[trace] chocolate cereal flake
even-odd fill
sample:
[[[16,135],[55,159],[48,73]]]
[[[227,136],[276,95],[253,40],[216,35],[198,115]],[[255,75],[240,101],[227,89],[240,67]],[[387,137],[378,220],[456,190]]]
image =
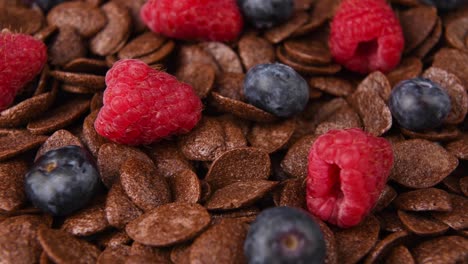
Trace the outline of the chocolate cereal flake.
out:
[[[431,50],[435,47],[440,40],[443,32],[443,25],[442,20],[438,17],[436,24],[431,33],[422,44],[415,49],[412,53],[418,58],[422,59],[426,57]]]
[[[47,136],[35,135],[31,134],[29,131],[23,130],[12,130],[7,133],[0,133],[0,161],[16,156],[27,151],[35,148],[41,145],[47,140]]]
[[[402,223],[408,231],[416,234],[421,236],[438,235],[445,233],[449,228],[448,226],[441,222],[429,216],[425,216],[420,214],[402,211],[398,211],[398,215]]]
[[[269,153],[272,153],[284,147],[291,137],[295,130],[296,126],[295,119],[287,119],[287,120],[274,123],[268,123],[264,124],[260,123],[255,124],[251,129],[247,137],[248,140],[252,147],[255,147],[263,150]]]
[[[0,127],[18,127],[27,124],[31,120],[35,119],[46,111],[52,104],[56,97],[57,88],[52,91],[36,95],[23,101],[0,112]]]
[[[153,161],[156,166],[157,172],[165,177],[169,177],[180,172],[184,170],[193,170],[193,166],[185,157],[180,149],[175,142],[167,141],[161,141],[150,146],[146,151]]]
[[[458,166],[458,160],[452,155],[440,146],[434,143],[425,140],[417,139],[413,139],[394,144],[394,150],[395,160],[393,169],[391,173],[391,178],[400,184],[407,187],[414,188],[424,188],[431,187],[442,181],[446,177]]]
[[[101,8],[107,18],[107,23],[105,27],[96,35],[90,40],[90,49],[93,53],[101,56],[105,56],[116,53],[119,50],[124,46],[130,34],[131,28],[131,18],[128,11],[125,7],[120,6],[114,2],[109,2],[104,4]]]
[[[400,130],[402,134],[410,138],[416,138],[423,139],[431,141],[440,142],[450,141],[455,140],[461,136],[461,132],[456,126],[450,125],[445,126],[441,127],[431,130],[419,131],[420,132],[408,130],[400,126]]]
[[[461,196],[452,194],[450,195],[451,199],[452,205],[453,210],[449,212],[432,212],[431,215],[438,220],[446,224],[453,229],[458,230],[468,229],[468,198]]]
[[[435,54],[434,61],[432,66],[443,69],[457,76],[461,81],[464,88],[468,90],[468,54],[462,51],[456,49],[444,48],[441,49]]]
[[[64,104],[59,106],[56,108],[44,113],[42,117],[34,121],[28,123],[27,128],[31,133],[36,134],[46,134],[62,128],[72,123],[89,110],[90,100],[81,98],[77,98],[71,100]]]
[[[106,248],[99,256],[96,263],[99,264],[107,264],[111,263],[116,264],[125,264],[126,262],[127,257],[129,256],[131,247],[130,246],[122,245],[119,245],[115,246],[111,246]]]
[[[289,148],[288,152],[284,158],[281,163],[281,167],[285,172],[291,176],[298,178],[306,178],[307,174],[308,155],[314,141],[315,141],[316,137],[315,135],[310,135],[302,138]]]
[[[82,36],[86,38],[90,37],[94,35],[102,29],[106,25],[107,21],[105,14],[98,8],[88,3],[79,1],[75,1],[71,2],[65,2],[60,4],[56,6],[48,13],[47,18],[47,22],[52,25],[55,25],[59,27],[64,26],[70,26],[76,29]]]
[[[300,179],[294,179],[286,180],[280,192],[278,201],[277,206],[284,206],[295,207],[300,208],[305,210],[307,209],[306,202],[306,188],[304,180],[299,178]]]
[[[105,207],[103,203],[99,203],[86,208],[79,211],[70,216],[66,219],[61,227],[61,229],[73,235],[78,236],[87,236],[95,234],[104,230],[109,227],[105,214]]]
[[[36,154],[36,160],[41,156],[47,152],[56,149],[67,146],[73,145],[83,147],[83,145],[80,140],[79,138],[78,138],[68,131],[61,129],[63,130],[58,130],[51,135],[44,143],[39,149]]]
[[[341,65],[337,64],[318,65],[312,64],[308,64],[294,60],[292,57],[287,54],[283,46],[278,46],[276,50],[276,54],[279,61],[291,67],[300,73],[307,75],[316,74],[327,75],[331,75],[337,73],[341,70]]]
[[[459,182],[462,193],[467,197],[468,197],[468,177],[464,177],[462,178],[461,178]]]
[[[96,59],[85,58],[81,57],[83,58],[78,58],[71,61],[64,66],[63,69],[68,72],[87,73],[96,73],[99,75],[105,75],[108,69],[106,62],[104,60]]]
[[[465,38],[468,33],[468,17],[460,17],[458,18],[453,20],[448,23],[447,22],[445,33],[445,38],[449,45],[460,50],[468,50],[468,46],[465,45]]]
[[[338,258],[340,261],[340,263],[347,264],[357,263],[363,257],[373,248],[376,243],[378,239],[380,226],[378,220],[372,215],[370,215],[365,219],[358,225],[354,227],[347,229],[339,230],[335,232],[335,236],[337,245]]]
[[[244,101],[243,88],[245,74],[231,73],[224,73],[220,74],[216,77],[216,82],[214,91],[225,97],[227,97],[235,100]]]
[[[209,200],[206,202],[205,207],[209,210],[228,210],[242,208],[251,205],[258,200],[271,191],[277,184],[276,182],[261,180],[248,180],[240,182],[236,182],[219,189],[213,193]]]
[[[464,160],[468,160],[468,134],[463,134],[463,136],[459,139],[455,141],[451,142],[446,145],[447,150],[458,158]]]
[[[63,26],[58,29],[58,33],[52,39],[50,44],[48,48],[49,60],[52,65],[63,66],[69,62],[75,59],[86,56],[87,50],[85,43],[83,39],[79,33],[75,28],[68,26]]]
[[[195,91],[200,98],[204,98],[208,96],[213,87],[215,80],[216,74],[215,70],[211,65],[207,64],[199,64],[194,63],[190,64],[182,65],[175,74],[175,75],[179,81],[184,82],[192,86]]]
[[[133,147],[118,144],[114,143],[108,143],[101,146],[98,153],[97,159],[97,163],[100,175],[102,181],[106,187],[110,188],[114,182],[118,181],[120,176],[120,169],[122,165],[127,159],[132,158],[137,158],[149,163],[152,163],[150,158],[144,153],[138,149]]]
[[[446,236],[442,237],[429,240],[424,242],[420,244],[413,250],[415,259],[416,259],[417,263],[430,263],[434,264],[455,263],[465,263],[468,258],[468,239],[458,236]]]
[[[227,186],[238,181],[251,180],[266,180],[270,174],[270,165],[271,167],[270,159],[267,153],[255,148],[239,148],[224,153],[214,161],[207,174],[205,179],[214,190]]]
[[[123,229],[126,225],[128,223],[140,216],[143,212],[133,203],[127,195],[122,187],[120,182],[116,182],[118,183],[113,184],[107,196],[105,207],[105,214],[106,218],[110,225],[114,227],[119,229]]]
[[[293,39],[286,41],[283,43],[285,51],[289,56],[295,60],[308,64],[313,64],[324,65],[328,64],[332,62],[332,58],[329,50],[327,46],[323,43],[319,41],[303,38],[305,39]]]
[[[265,38],[269,40],[272,43],[276,44],[282,41],[290,36],[298,29],[308,21],[309,17],[307,13],[299,11],[287,22],[270,29],[265,33]]]
[[[194,237],[210,224],[210,216],[206,210],[201,206],[197,204],[175,203],[171,203],[160,206],[144,214],[131,222],[126,226],[126,230],[131,238],[140,243],[153,246],[167,246],[186,241]]]
[[[12,159],[4,162],[0,162],[0,209],[6,211],[12,211],[18,209],[26,200],[26,195],[24,189],[24,176],[28,169],[27,163],[22,160],[18,159]]]
[[[190,244],[181,244],[183,245],[175,246],[172,250],[170,256],[172,263],[179,264],[190,264]]]
[[[216,70],[216,74],[221,72],[220,66],[216,62],[212,55],[206,51],[201,47],[197,45],[180,45],[178,51],[177,61],[177,65],[189,65],[193,63],[208,64],[212,66]]]
[[[166,249],[147,246],[137,242],[134,242],[131,247],[130,254],[125,263],[129,264],[152,263],[171,264],[170,259],[170,252]]]
[[[58,29],[59,28],[54,25],[47,25],[34,34],[34,38],[38,39],[44,42],[48,40]]]
[[[239,55],[246,70],[248,70],[258,64],[271,63],[275,62],[275,51],[272,44],[263,38],[250,34],[246,34],[242,36],[238,43]]]
[[[245,257],[243,253],[243,246],[245,238],[247,234],[248,227],[245,222],[233,219],[225,219],[211,227],[196,239],[192,245],[190,251],[190,263],[221,263],[230,264],[245,263]]]
[[[200,181],[195,173],[191,170],[184,170],[174,174],[168,178],[170,185],[174,202],[196,203],[200,201],[202,193],[202,189]]]
[[[0,222],[0,259],[5,263],[36,263],[41,254],[41,246],[38,241],[36,236],[37,230],[45,224],[44,220],[42,216],[22,215],[21,216],[11,217]]]
[[[422,43],[429,35],[433,29],[436,24],[437,20],[437,9],[434,7],[424,5],[424,6],[415,7],[402,12],[399,14],[399,18],[402,28],[405,40],[405,52],[407,53],[411,51]]]
[[[146,160],[143,160],[136,157],[130,157],[120,166],[120,178],[122,186],[128,196],[137,206],[145,211],[150,210],[164,204],[171,202],[171,195],[169,186],[164,177],[156,173],[156,169],[153,163]]]
[[[70,85],[90,87],[96,89],[104,89],[106,86],[105,81],[105,77],[103,76],[93,74],[79,73],[59,71],[51,71],[50,75],[56,79]]]
[[[362,92],[366,92],[371,93],[376,92],[384,101],[388,101],[392,89],[390,85],[389,81],[386,76],[382,73],[378,71],[370,73],[357,87],[356,93]]]
[[[156,34],[152,32],[147,32],[140,35],[132,40],[124,47],[119,51],[118,56],[121,59],[132,59],[147,55],[155,51],[161,47],[166,41],[166,37]]]
[[[416,190],[398,194],[400,195],[393,202],[396,208],[403,210],[410,211],[452,211],[452,205],[450,197],[448,193],[440,189],[432,188],[428,188],[424,189]]]
[[[42,13],[37,9],[31,9],[19,7],[11,6],[12,5],[0,8],[0,29],[8,29],[13,32],[20,32],[26,34],[33,34],[39,31],[42,27],[44,23],[44,17]]]
[[[140,16],[140,11],[143,5],[145,4],[146,0],[134,0],[130,1],[126,0],[112,0],[112,1],[117,3],[121,6],[125,7],[129,10],[132,17],[133,27],[134,25],[134,30],[137,32],[142,32],[146,27],[142,20]]]
[[[90,264],[95,263],[101,252],[97,247],[83,240],[74,237],[64,231],[47,228],[40,228],[37,234],[37,237],[42,247],[49,257],[54,263],[61,264],[69,263],[70,264],[88,263]]]
[[[239,58],[237,54],[227,45],[220,42],[205,42],[200,44],[201,47],[210,54],[211,54],[218,64],[223,72],[243,73],[243,69]]]
[[[349,81],[345,79],[334,77],[312,77],[309,81],[309,85],[312,87],[333,95],[338,96],[346,96],[351,94],[352,93],[354,89],[353,84]]]
[[[86,145],[95,158],[96,156],[97,158],[99,149],[103,144],[110,142],[108,140],[97,133],[94,126],[94,123],[97,117],[99,110],[94,110],[96,111],[91,112],[85,119],[83,123],[82,136],[83,134],[83,141]]]
[[[233,146],[229,146],[226,132],[220,120],[209,117],[204,117],[195,128],[189,134],[182,136],[179,141],[179,145],[182,152],[189,160],[212,161],[228,150],[238,147],[242,147],[246,146],[245,139],[239,144],[234,144]],[[243,138],[240,128],[236,127],[239,135]]]
[[[362,91],[363,90],[354,92],[349,98],[349,102],[359,115],[361,118],[364,125],[365,130],[370,133],[376,136],[380,136],[386,132],[391,128],[392,124],[392,116],[390,111],[387,105],[384,100],[380,97],[378,92],[374,90],[370,90]]]
[[[381,193],[374,208],[373,209],[374,212],[377,212],[382,210],[388,206],[397,196],[398,194],[395,190],[395,189],[388,185],[385,185],[385,187]]]
[[[408,248],[402,245],[396,247],[392,250],[388,256],[387,261],[386,259],[385,264],[399,264],[403,263],[408,264],[415,264],[415,261],[411,253],[408,249]]]
[[[240,118],[253,121],[262,122],[272,122],[276,120],[275,116],[252,105],[220,95],[219,93],[213,92],[211,94],[211,103],[222,112],[230,113]]]
[[[380,212],[377,214],[377,218],[379,219],[382,230],[384,230],[388,232],[397,232],[405,230],[403,225],[400,220],[396,212],[383,210],[385,211]]]
[[[423,65],[421,60],[415,57],[407,57],[409,58],[404,58],[397,67],[388,73],[387,74],[388,81],[390,82],[391,87],[393,87],[402,81],[418,77],[421,73],[422,71]]]
[[[379,260],[385,259],[386,255],[397,245],[401,243],[403,241],[408,238],[409,233],[405,231],[399,231],[386,236],[384,239],[380,240],[370,252],[366,258],[364,262],[365,264],[378,263],[379,263]]]

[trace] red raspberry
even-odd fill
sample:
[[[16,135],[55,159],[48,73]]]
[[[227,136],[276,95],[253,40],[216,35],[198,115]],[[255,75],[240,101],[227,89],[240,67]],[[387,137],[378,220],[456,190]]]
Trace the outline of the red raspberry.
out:
[[[142,19],[149,28],[153,31],[170,37],[182,39],[197,39],[217,41],[230,41],[236,39],[243,27],[243,19],[235,0],[149,0],[142,8],[140,14]]]
[[[378,70],[384,72],[388,72],[398,65],[404,48],[404,38],[400,23],[389,5],[383,0],[343,0],[339,7],[331,24],[331,29],[329,41],[330,50],[335,60],[350,70],[364,74]]]
[[[4,31],[0,33],[0,111],[6,109],[13,101],[15,96],[27,83],[31,81],[40,73],[47,60],[47,50],[45,45],[40,41],[28,35],[22,34],[15,34]]]
[[[378,198],[384,187],[393,165],[393,153],[390,143],[384,139],[376,137],[359,129],[351,129],[347,130],[333,130],[317,138],[309,153],[308,162],[307,194],[306,198],[309,211],[323,220],[344,228],[359,224],[375,205]]]
[[[201,101],[191,86],[180,82],[173,76],[167,73],[155,70],[139,60],[120,60],[107,72],[106,79],[107,88],[104,93],[103,104],[95,123],[95,129],[102,136],[119,143],[133,145],[148,144],[174,134],[180,134],[188,132],[197,124],[201,117],[202,105]]]

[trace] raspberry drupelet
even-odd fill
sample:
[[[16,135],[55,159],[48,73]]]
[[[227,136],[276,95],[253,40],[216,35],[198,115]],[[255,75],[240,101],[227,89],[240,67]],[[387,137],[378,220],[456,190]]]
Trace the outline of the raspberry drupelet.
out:
[[[359,129],[350,129],[346,130],[333,130],[317,138],[309,152],[308,161],[307,194],[306,198],[309,211],[323,220],[343,228],[350,227],[359,224],[375,205],[386,183],[393,165],[393,153],[391,145],[387,140],[374,136]]]
[[[16,95],[25,85],[33,80],[41,71],[47,61],[47,49],[43,42],[25,34],[17,34],[6,31],[0,31],[0,111],[4,110],[12,104]]]
[[[202,104],[200,99],[190,85],[180,82],[173,76],[165,72],[154,70],[143,62],[138,60],[121,60],[114,64],[106,76],[106,87],[103,100],[104,105],[100,111],[95,123],[95,129],[101,135],[111,140],[122,144],[135,145],[148,144],[173,135],[187,133],[196,125],[201,118]]]
[[[349,70],[364,74],[376,71],[388,72],[397,66],[400,61],[404,47],[404,38],[401,26],[394,12],[385,0],[344,0],[340,5],[331,24],[329,43],[330,50],[333,57],[336,61],[344,66]]]

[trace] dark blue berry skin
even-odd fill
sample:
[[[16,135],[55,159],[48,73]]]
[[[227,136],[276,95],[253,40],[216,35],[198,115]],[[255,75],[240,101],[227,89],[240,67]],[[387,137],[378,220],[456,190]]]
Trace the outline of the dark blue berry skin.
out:
[[[41,9],[45,11],[49,11],[54,6],[66,1],[67,0],[23,0],[23,2],[30,5],[35,4],[37,4]]]
[[[418,131],[435,128],[441,125],[449,113],[451,108],[451,102],[449,97],[445,90],[435,83],[427,79],[421,78],[416,78],[403,81],[396,85],[392,91],[389,101],[389,107],[393,116],[402,127],[409,130]]]
[[[244,253],[249,264],[320,264],[324,263],[326,252],[326,247],[323,235],[318,225],[307,212],[291,207],[275,207],[262,211],[251,225],[244,244]]]
[[[89,153],[83,148],[76,146],[69,146],[49,151],[39,158],[30,170],[25,177],[25,188],[27,196],[34,205],[44,211],[53,215],[67,215],[85,206],[95,194],[98,189],[100,180],[99,174],[94,161]]]
[[[280,117],[290,117],[304,110],[309,99],[309,88],[307,82],[294,70],[290,67],[279,63],[273,64],[260,64],[250,69],[246,75],[244,83],[244,94],[247,102],[257,107]]]
[[[288,20],[291,16],[294,10],[294,0],[238,0],[239,5],[244,15],[251,24],[255,27],[260,29],[271,28],[271,27],[282,23]]]
[[[457,8],[462,6],[463,5],[468,3],[468,0],[422,0],[423,3],[429,4],[437,7],[437,8],[445,10]]]

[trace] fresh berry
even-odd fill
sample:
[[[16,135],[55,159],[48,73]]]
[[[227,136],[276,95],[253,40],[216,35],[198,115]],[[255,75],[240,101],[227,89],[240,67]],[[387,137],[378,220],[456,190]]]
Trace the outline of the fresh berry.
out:
[[[33,5],[35,4],[40,7],[43,11],[47,11],[49,10],[56,5],[66,1],[67,0],[23,0],[23,4],[24,3],[28,5]]]
[[[280,117],[289,117],[303,111],[309,99],[309,88],[307,82],[294,70],[291,67],[278,63],[272,64],[260,64],[252,68],[247,72],[244,83],[244,92],[246,100],[251,104],[257,107]]]
[[[250,22],[253,25],[257,28],[270,28],[286,21],[290,18],[294,10],[294,0],[238,0],[239,4],[243,14]]]
[[[401,26],[390,6],[383,0],[343,0],[338,8],[331,24],[329,43],[330,50],[335,60],[350,70],[363,74],[375,71],[387,72],[391,70],[399,64],[404,47],[404,38]]]
[[[359,129],[350,129],[346,130],[333,130],[317,138],[309,152],[308,161],[307,194],[306,198],[309,211],[323,220],[343,228],[349,227],[359,224],[375,205],[385,185],[393,164],[393,153],[390,143],[382,138],[376,137]]]
[[[201,118],[202,104],[192,87],[187,84],[179,82],[175,77],[165,72],[154,70],[143,62],[138,60],[120,60],[108,72],[106,76],[107,87],[104,93],[103,104],[95,123],[95,129],[101,135],[118,143],[132,145],[148,144],[175,134],[187,133],[196,125]]]
[[[463,5],[468,3],[468,0],[422,0],[423,3],[429,4],[437,7],[437,8],[446,10],[450,9],[454,9],[462,6]]]
[[[394,117],[401,126],[409,130],[417,131],[435,128],[441,125],[450,112],[451,106],[451,102],[449,97],[445,90],[435,83],[430,80],[423,78],[416,78],[403,81],[396,85],[392,91],[389,101],[389,107]]]
[[[44,211],[56,215],[67,215],[85,206],[95,194],[99,186],[99,174],[92,156],[83,148],[76,146],[68,146],[49,151],[39,158],[33,166],[25,176],[25,186],[26,194],[34,205]]]
[[[140,15],[145,24],[153,31],[173,38],[184,39],[198,39],[216,41],[230,41],[236,39],[239,35],[243,26],[243,21],[242,16],[235,0],[149,0],[141,9]]]
[[[274,207],[265,210],[260,213],[250,227],[244,245],[244,253],[247,258],[249,264],[279,264],[296,263],[319,264],[324,263],[326,252],[326,247],[323,235],[318,225],[307,212],[291,207]]]
[[[11,105],[16,95],[26,84],[34,79],[41,71],[47,60],[47,50],[45,45],[40,41],[28,35],[22,34],[14,34],[3,30],[0,34],[0,111],[5,109]]]

